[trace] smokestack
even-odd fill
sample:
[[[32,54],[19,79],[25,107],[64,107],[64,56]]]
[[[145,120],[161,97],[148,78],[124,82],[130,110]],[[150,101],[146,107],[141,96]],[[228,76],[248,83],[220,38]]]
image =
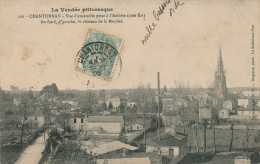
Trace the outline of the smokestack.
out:
[[[158,78],[158,129],[159,141],[161,139],[160,126],[160,74],[161,73],[157,72]]]
[[[125,156],[127,155],[127,149],[123,149],[123,151],[122,155]]]
[[[176,127],[175,123],[171,125],[171,130],[172,134],[176,135]]]

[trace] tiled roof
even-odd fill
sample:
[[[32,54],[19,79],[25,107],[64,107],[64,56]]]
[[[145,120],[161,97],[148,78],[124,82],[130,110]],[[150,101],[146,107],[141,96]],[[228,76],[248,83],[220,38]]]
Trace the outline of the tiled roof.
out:
[[[240,107],[242,108],[237,108],[234,110],[239,111],[253,111],[252,108],[253,107],[247,108]],[[260,107],[255,107],[254,110],[256,111],[260,111]]]
[[[260,96],[258,95],[254,95],[254,99],[257,100],[259,100],[260,98]],[[244,98],[251,99],[252,99],[252,96],[250,95],[248,96],[244,96]]]
[[[130,145],[128,144],[123,143],[119,141],[115,141],[111,142],[99,145],[99,146],[90,150],[86,150],[88,151],[92,151],[91,152],[97,155],[105,154],[111,152],[122,149],[135,150],[139,149],[138,148]]]
[[[97,159],[97,164],[104,164],[106,160],[108,163],[109,164],[131,164],[135,163],[146,164],[150,164],[151,162],[149,158],[150,157],[145,157],[141,158],[123,158],[107,159]]]
[[[140,122],[140,124],[137,120],[134,122],[128,122],[124,124],[128,126],[138,124],[143,126],[143,123]]]
[[[85,118],[85,114],[83,113],[71,113],[71,118]]]
[[[178,133],[176,134],[169,133],[165,133],[163,134],[162,134],[160,139],[160,141],[158,137],[152,139],[146,144],[149,146],[179,146],[180,142],[187,137],[186,135]]]
[[[119,122],[123,121],[123,116],[89,116],[87,119],[88,122]]]
[[[86,130],[93,131],[98,131],[100,135],[101,134],[107,134],[108,132],[103,129],[103,128],[95,126],[95,127],[90,128],[92,129],[88,129]]]
[[[127,158],[130,162],[132,158],[136,158],[140,159],[149,157],[151,162],[152,163],[156,163],[161,161],[161,155],[157,154],[159,153],[153,152],[148,152],[150,153],[144,152],[134,152],[130,154],[128,154],[125,156],[122,155],[122,153],[120,153],[108,155],[104,157],[99,157],[100,159],[104,158],[106,159],[110,159]],[[139,163],[141,162],[136,162]]]

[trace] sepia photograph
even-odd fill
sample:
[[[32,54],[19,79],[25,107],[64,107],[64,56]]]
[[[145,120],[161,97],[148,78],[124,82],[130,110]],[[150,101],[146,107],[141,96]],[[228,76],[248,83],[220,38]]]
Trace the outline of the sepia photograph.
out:
[[[223,1],[203,0],[73,0],[14,0],[10,1],[0,0],[0,164],[260,164],[260,158],[260,7],[260,0],[227,0]]]

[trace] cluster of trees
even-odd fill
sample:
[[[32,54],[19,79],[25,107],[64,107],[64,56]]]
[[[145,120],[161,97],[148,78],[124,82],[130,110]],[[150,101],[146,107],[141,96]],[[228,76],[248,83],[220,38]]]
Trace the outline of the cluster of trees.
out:
[[[48,138],[44,153],[42,154],[44,155],[42,159],[41,163],[60,164],[74,164],[81,163],[92,164],[96,163],[95,157],[91,154],[89,154],[84,151],[80,149],[80,144],[74,141],[70,140],[67,141],[63,139],[56,129],[52,129],[49,134],[49,138]]]
[[[145,85],[140,83],[139,83],[137,87],[138,88],[133,89],[131,93],[131,98],[136,102],[136,106],[133,106],[135,112],[139,113],[143,113],[143,111],[147,112],[148,113],[157,113],[158,111],[158,96],[157,98],[157,102],[155,98],[156,97],[156,93],[155,90],[150,87],[150,84]],[[159,100],[160,106],[160,110],[162,113],[163,106],[161,98]]]
[[[34,125],[34,121],[32,119],[28,119],[33,115],[31,114],[35,113],[36,107],[41,109],[44,115],[50,111],[50,102],[43,102],[40,106],[35,102],[37,102],[36,98],[31,90],[17,93],[12,93],[6,92],[0,89],[0,104],[1,117],[3,117],[3,121],[1,123],[1,128],[5,128],[7,130],[15,130],[19,129],[20,133],[19,137],[21,150],[23,150],[24,144],[24,137],[28,135],[31,130],[32,125]],[[57,84],[54,84],[43,87],[41,93],[49,92],[51,91],[54,95],[58,95],[58,89],[56,85]],[[18,105],[14,105],[14,97],[17,97]]]
[[[96,161],[95,157],[91,154],[89,154],[83,150],[80,149],[80,144],[79,144],[76,142],[71,140],[67,141],[62,140],[62,138],[58,132],[54,130],[53,129],[50,133],[48,143],[47,150],[49,150],[52,155],[48,162],[48,163],[53,164],[60,164],[83,163],[92,164],[96,163]]]
[[[100,91],[99,96],[100,100],[102,101],[106,101],[107,95],[105,90],[104,89]]]
[[[98,100],[96,95],[94,91],[91,90],[87,91],[87,92],[84,98],[86,100],[83,102],[84,103],[79,105],[83,106],[88,110],[92,110],[94,106],[94,105],[98,103]]]
[[[26,96],[22,98],[21,101],[20,105],[18,105],[19,113],[19,123],[21,127],[20,140],[21,151],[22,149],[23,151],[23,142],[24,132],[29,126],[27,125],[29,125],[31,121],[29,120],[28,122],[27,118],[31,115],[32,111],[28,109],[33,108],[34,104],[34,101],[29,97]]]
[[[20,96],[20,103],[17,107],[13,102],[13,98],[11,94],[7,93],[4,91],[0,90],[1,102],[1,110],[1,116],[3,120],[1,123],[1,128],[7,130],[20,130],[20,146],[23,151],[23,147],[24,137],[31,128],[32,122],[31,120],[28,120],[28,118],[32,113],[35,108],[35,100],[33,96],[32,91],[23,92]]]
[[[64,100],[69,99],[71,99],[75,97],[75,94],[73,93],[69,93],[59,92],[59,98]]]
[[[115,95],[121,98],[120,103],[118,108],[119,112],[123,113],[128,112],[135,112],[142,113],[145,105],[146,111],[147,112],[153,113],[158,112],[158,104],[154,98],[155,94],[154,90],[150,88],[150,86],[149,85],[145,86],[146,85],[139,84],[139,86],[135,89],[131,90],[127,100],[126,96],[123,90],[119,91],[117,91]],[[105,110],[112,110],[114,107],[112,103],[110,101],[108,104],[104,101],[107,101],[107,94],[105,90],[103,89],[97,94],[93,91],[90,90],[86,93],[85,100],[81,106],[83,106],[88,110],[92,110],[95,112],[101,112]],[[133,107],[127,106],[127,101],[129,99],[131,100],[136,102],[136,105],[131,106]],[[162,112],[162,101],[160,98],[160,109]],[[102,102],[103,100],[103,104],[98,104],[98,100]]]
[[[59,91],[58,88],[54,82],[53,84],[44,86],[42,90],[40,91],[40,95],[46,94],[44,95],[48,98],[58,97],[57,96],[59,95]]]
[[[8,92],[6,92],[0,88],[0,103],[9,102],[9,101],[13,101],[13,96]]]
[[[73,164],[82,163],[91,164],[95,164],[96,159],[95,158],[92,154],[88,154],[88,153],[80,149],[80,145],[78,143],[71,141],[66,141],[68,142],[63,142],[59,144],[56,148],[54,153],[54,157],[50,161],[51,164]]]

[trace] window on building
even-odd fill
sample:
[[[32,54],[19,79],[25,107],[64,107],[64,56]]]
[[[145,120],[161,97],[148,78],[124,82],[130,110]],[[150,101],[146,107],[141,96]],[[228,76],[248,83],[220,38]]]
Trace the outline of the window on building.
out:
[[[83,117],[81,120],[81,123],[83,123]]]
[[[77,121],[78,120],[74,119],[74,123],[77,123]]]
[[[174,155],[174,149],[169,149],[169,155],[175,156]]]

